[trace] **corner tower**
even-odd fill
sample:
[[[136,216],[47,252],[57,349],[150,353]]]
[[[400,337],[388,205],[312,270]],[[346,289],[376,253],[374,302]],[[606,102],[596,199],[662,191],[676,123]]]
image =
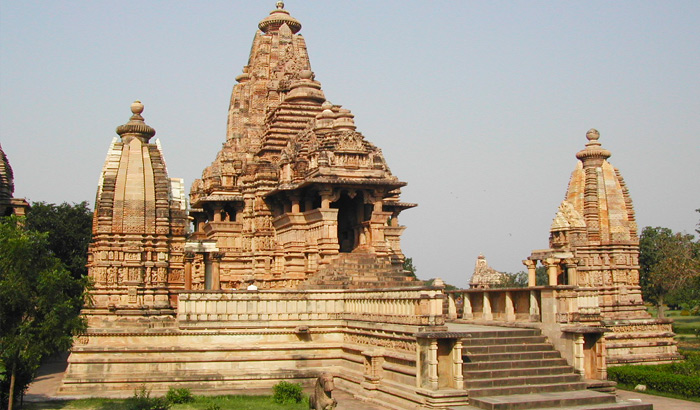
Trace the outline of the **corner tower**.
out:
[[[585,134],[588,141],[584,149],[576,154],[577,164],[571,176],[566,195],[559,208],[550,228],[549,249],[536,251],[524,262],[530,270],[530,285],[534,286],[534,267],[540,260],[547,268],[550,286],[565,286],[573,289],[581,295],[596,295],[600,313],[597,318],[606,330],[607,363],[611,365],[630,363],[663,362],[678,358],[670,321],[653,319],[646,311],[643,303],[639,281],[639,245],[638,230],[631,198],[621,173],[608,162],[611,152],[603,148],[599,141],[600,133],[593,128]],[[581,321],[596,320],[593,316],[587,319],[582,313]]]
[[[323,271],[338,271],[331,266],[344,262],[346,266],[371,263],[375,269],[385,275],[367,282],[377,286],[394,286],[410,281],[402,270],[403,255],[400,246],[400,236],[404,228],[398,225],[398,213],[414,205],[399,202],[400,187],[406,185],[391,173],[381,151],[357,131],[350,111],[328,101],[312,71],[300,23],[278,2],[276,8],[258,24],[248,62],[233,89],[230,102],[226,140],[213,163],[203,171],[202,178],[194,181],[190,194],[195,231],[187,245],[187,288],[197,289],[241,288],[253,283],[260,288],[294,288],[314,283],[319,286],[344,286],[352,282],[346,277],[339,282],[323,275]]]
[[[95,286],[91,293],[94,304],[87,314],[137,313],[149,310],[151,314],[161,313],[170,314],[172,298],[171,289],[183,287],[184,270],[183,255],[187,223],[185,198],[182,194],[182,179],[169,179],[159,142],[151,143],[150,139],[155,135],[155,130],[146,124],[141,114],[145,107],[138,100],[131,105],[132,116],[126,124],[117,127],[116,131],[120,138],[113,138],[99,181],[93,223],[93,238],[88,250],[88,272]]]

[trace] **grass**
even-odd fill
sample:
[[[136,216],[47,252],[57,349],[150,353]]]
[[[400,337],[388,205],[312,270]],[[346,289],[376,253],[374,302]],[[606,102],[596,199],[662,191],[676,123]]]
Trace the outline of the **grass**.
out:
[[[647,394],[657,396],[665,397],[682,400],[696,402],[700,402],[700,398],[690,397],[685,396],[671,393],[661,392],[652,389],[648,389],[643,392],[638,392],[634,390],[635,386],[628,385],[620,383],[618,383],[616,387],[621,390],[632,391],[639,393]]]
[[[222,410],[308,410],[308,399],[306,398],[299,403],[282,405],[274,402],[271,396],[223,395],[225,396],[195,396],[194,402],[183,404],[174,404],[170,410],[207,410],[211,405],[216,405]],[[86,399],[53,401],[25,403],[23,409],[32,410],[126,410],[125,399],[113,399],[92,398]]]

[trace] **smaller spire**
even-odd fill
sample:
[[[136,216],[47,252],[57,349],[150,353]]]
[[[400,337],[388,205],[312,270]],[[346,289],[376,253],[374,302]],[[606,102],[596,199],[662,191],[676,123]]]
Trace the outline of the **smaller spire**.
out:
[[[144,106],[139,100],[132,102],[131,107],[132,115],[129,122],[123,125],[117,126],[116,133],[122,137],[122,142],[127,142],[134,137],[139,138],[142,142],[146,143],[156,134],[156,130],[144,123],[144,119],[141,115],[144,109]]]

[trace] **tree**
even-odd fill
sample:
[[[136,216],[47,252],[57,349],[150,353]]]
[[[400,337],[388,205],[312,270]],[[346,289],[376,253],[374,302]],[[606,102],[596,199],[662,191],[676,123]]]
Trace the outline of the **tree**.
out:
[[[523,288],[528,286],[528,273],[524,271],[521,271],[514,274],[508,273],[503,273],[500,278],[499,282],[493,285],[494,288]]]
[[[48,233],[48,245],[53,254],[61,260],[75,278],[80,278],[87,275],[87,250],[91,238],[92,220],[92,214],[87,201],[76,204],[63,203],[58,205],[42,202],[33,203],[27,215],[27,228],[35,231]]]
[[[403,264],[403,268],[404,272],[408,272],[413,278],[417,278],[416,274],[417,270],[413,263],[412,257],[406,257],[404,260]]]
[[[640,284],[642,288],[644,298],[649,301],[655,303],[658,308],[659,317],[664,318],[664,304],[668,296],[682,289],[700,276],[700,244],[694,241],[693,235],[680,233],[674,233],[671,229],[660,227],[645,227],[640,237]]]
[[[26,389],[43,359],[54,353],[67,350],[72,344],[72,336],[85,330],[85,322],[79,315],[85,297],[87,278],[74,278],[57,257],[52,255],[47,243],[47,235],[38,233],[25,227],[23,221],[16,217],[0,218],[0,403],[8,403],[8,409],[12,410],[15,397]]]

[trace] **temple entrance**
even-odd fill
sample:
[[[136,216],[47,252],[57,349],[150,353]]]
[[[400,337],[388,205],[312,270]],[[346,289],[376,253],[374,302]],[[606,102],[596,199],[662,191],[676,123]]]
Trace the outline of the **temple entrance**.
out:
[[[344,191],[338,200],[331,204],[331,208],[338,209],[338,230],[337,235],[339,243],[339,251],[342,253],[350,253],[363,243],[361,236],[363,232],[363,222],[369,220],[371,213],[366,211],[362,193],[358,193],[352,198]]]

